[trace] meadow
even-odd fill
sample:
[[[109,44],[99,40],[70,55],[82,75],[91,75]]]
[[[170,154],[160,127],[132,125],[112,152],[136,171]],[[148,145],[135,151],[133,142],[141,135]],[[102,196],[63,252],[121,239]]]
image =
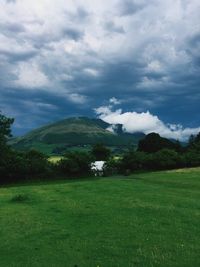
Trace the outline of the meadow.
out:
[[[126,177],[111,177],[39,183],[5,186],[0,188],[0,267],[30,266],[53,267],[131,267],[135,266],[142,267],[200,267],[200,229],[199,225],[200,219],[200,169],[190,169],[184,170],[136,174]]]

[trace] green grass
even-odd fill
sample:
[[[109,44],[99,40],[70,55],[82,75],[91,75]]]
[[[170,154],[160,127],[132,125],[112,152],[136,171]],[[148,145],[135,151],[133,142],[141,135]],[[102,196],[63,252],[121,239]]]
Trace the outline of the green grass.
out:
[[[200,267],[200,261],[200,169],[138,174],[125,178],[121,177],[105,178],[90,180],[64,181],[40,184],[8,187],[0,188],[0,267],[21,266],[32,266],[91,267],[130,267],[134,266],[143,267],[161,266],[166,267]]]

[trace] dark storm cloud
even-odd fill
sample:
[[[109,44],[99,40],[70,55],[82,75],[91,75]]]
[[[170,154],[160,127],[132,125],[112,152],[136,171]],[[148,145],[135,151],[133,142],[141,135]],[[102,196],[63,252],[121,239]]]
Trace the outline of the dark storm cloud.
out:
[[[198,69],[198,73],[200,70],[200,31],[199,33],[191,37],[188,41],[187,47],[186,50],[189,55],[193,58],[193,64],[195,64]]]
[[[11,117],[15,116],[15,121],[14,134],[17,135],[23,134],[33,128],[47,124],[72,115],[75,116],[82,116],[82,108],[80,107],[77,109],[71,101],[67,101],[61,96],[57,96],[54,94],[49,93],[48,95],[43,92],[33,92],[35,91],[28,92],[25,90],[17,90],[17,91],[12,88],[8,88],[5,92],[1,94],[0,105],[0,110],[3,110],[6,115]],[[24,115],[27,114],[27,116]],[[51,116],[48,115],[51,114]]]
[[[166,122],[183,122],[191,126],[200,124],[199,118],[195,115],[190,120],[192,112],[196,114],[200,111],[198,103],[199,99],[200,69],[200,47],[199,10],[198,1],[185,1],[131,0],[91,1],[87,0],[83,1],[60,0],[56,2],[50,0],[22,1],[6,1],[0,3],[0,102],[2,110],[16,116],[19,129],[26,129],[40,125],[45,122],[75,114],[90,114],[94,108],[106,104],[110,98],[116,97],[121,104],[121,108],[126,111],[131,110],[143,112],[148,109],[158,115]],[[28,120],[29,116],[33,120]]]

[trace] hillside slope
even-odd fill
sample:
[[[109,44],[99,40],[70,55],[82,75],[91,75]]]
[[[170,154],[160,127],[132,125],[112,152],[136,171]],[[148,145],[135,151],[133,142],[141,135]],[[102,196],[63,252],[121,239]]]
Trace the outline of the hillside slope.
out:
[[[41,150],[45,152],[45,149],[49,148],[48,152],[52,152],[56,148],[62,147],[79,146],[83,146],[92,145],[98,143],[102,143],[108,146],[117,146],[117,147],[137,144],[138,140],[144,135],[142,134],[129,134],[123,133],[120,128],[122,126],[118,125],[117,126],[116,134],[106,129],[111,125],[99,119],[92,119],[85,117],[73,117],[75,118],[70,118],[50,124],[32,131],[25,135],[21,137],[15,138],[10,141],[10,144],[17,149],[26,149],[35,148]]]

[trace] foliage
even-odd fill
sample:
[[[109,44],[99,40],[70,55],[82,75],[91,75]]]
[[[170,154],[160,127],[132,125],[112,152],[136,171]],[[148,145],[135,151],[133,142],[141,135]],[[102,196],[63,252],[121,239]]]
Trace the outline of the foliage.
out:
[[[102,144],[97,144],[93,146],[91,153],[94,157],[96,161],[103,161],[108,160],[111,154],[111,153],[110,149],[105,146]]]
[[[142,152],[137,152],[133,150],[131,150],[124,154],[124,156],[121,161],[120,167],[120,171],[125,174],[129,174],[130,173],[138,170],[142,170],[146,169],[147,164],[149,156],[146,153]]]
[[[7,144],[7,140],[11,135],[11,126],[14,121],[12,118],[8,118],[2,114],[0,113],[0,183],[6,174],[7,177],[7,172],[10,171],[12,171],[12,162],[13,154],[10,148]]]
[[[110,157],[105,163],[104,168],[104,175],[109,176],[118,174],[120,171],[120,169],[121,159],[115,159],[114,157]]]
[[[166,138],[160,137],[160,135],[156,133],[151,133],[147,135],[145,135],[147,136],[143,139],[139,141],[138,147],[138,151],[140,151],[148,153],[154,153],[162,149],[169,149],[180,150],[181,145],[177,142],[175,143],[171,141]]]
[[[188,145],[188,150],[191,150],[200,151],[200,133],[196,135],[197,136],[191,135],[190,137]]]
[[[31,150],[25,153],[24,152],[24,156],[25,164],[27,169],[27,173],[29,177],[33,176],[39,176],[47,174],[50,164],[47,157],[42,153],[35,150]]]
[[[181,167],[180,164],[180,160],[179,155],[176,151],[168,149],[163,149],[151,155],[151,157],[149,161],[149,169],[156,170],[174,169],[175,168]]]
[[[5,116],[2,113],[1,115],[1,110],[0,113],[0,148],[1,150],[3,145],[4,147],[6,143],[8,137],[11,137],[11,125],[13,124],[14,120],[13,118],[9,118]]]
[[[194,150],[190,150],[183,153],[178,153],[177,151],[170,149],[163,149],[153,153],[148,153],[136,151],[130,151],[124,154],[124,156],[119,164],[119,171],[120,173],[129,174],[135,171],[148,170],[163,170],[179,168],[188,167],[193,167],[200,166],[200,152]]]
[[[199,151],[195,150],[188,150],[183,156],[183,160],[185,168],[186,167],[195,167],[200,166],[200,149]]]
[[[64,158],[60,160],[57,164],[57,171],[67,176],[83,176],[91,174],[91,164],[94,160],[94,159],[91,154],[90,154],[86,152],[70,152],[66,154]]]

